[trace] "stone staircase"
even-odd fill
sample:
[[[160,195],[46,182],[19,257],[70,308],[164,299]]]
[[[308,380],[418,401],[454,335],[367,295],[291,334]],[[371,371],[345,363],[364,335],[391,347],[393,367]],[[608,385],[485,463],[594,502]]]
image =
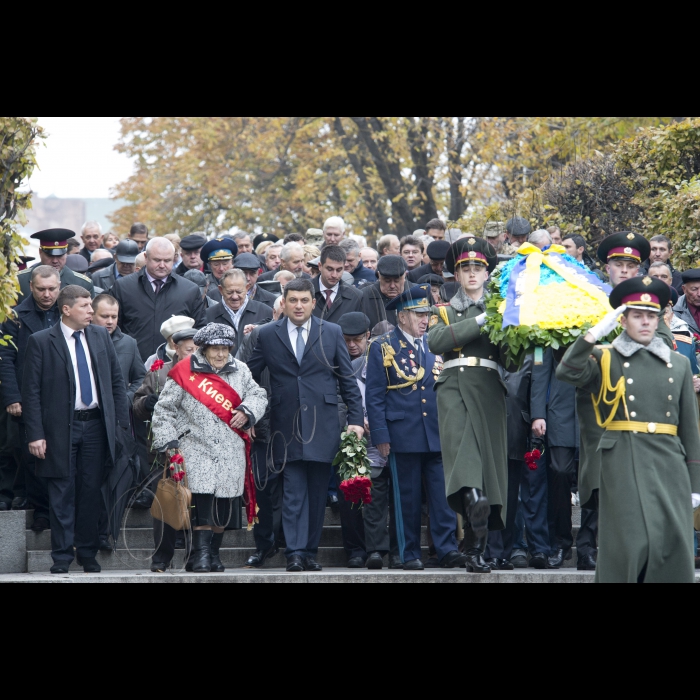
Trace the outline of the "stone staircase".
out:
[[[98,553],[98,561],[105,572],[114,571],[125,572],[150,570],[151,559],[154,549],[152,519],[148,511],[133,510],[128,513],[115,553]],[[347,559],[343,548],[339,515],[335,515],[328,508],[317,561],[325,568],[346,568]],[[52,565],[51,552],[51,536],[49,531],[38,534],[28,529],[33,521],[33,514],[30,510],[27,514],[26,542],[27,546],[27,572],[32,573],[48,573]],[[249,557],[255,550],[255,541],[252,533],[242,530],[225,533],[221,555],[222,561],[228,570],[241,569]],[[266,569],[284,569],[286,565],[285,554],[281,553],[266,563]],[[172,571],[178,572],[184,569],[184,551],[177,551]],[[428,545],[427,528],[424,523],[422,538],[424,560],[428,559]],[[574,511],[574,531],[577,536],[580,525],[580,508]],[[566,563],[565,569],[575,569],[577,560],[575,547],[572,561]],[[78,572],[83,570],[74,563],[71,572]]]

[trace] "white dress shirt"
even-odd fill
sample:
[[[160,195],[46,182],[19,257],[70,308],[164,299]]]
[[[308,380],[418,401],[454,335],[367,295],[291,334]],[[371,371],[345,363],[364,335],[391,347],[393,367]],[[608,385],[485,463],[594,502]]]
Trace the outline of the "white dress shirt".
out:
[[[146,270],[146,276],[149,281],[151,284],[153,291],[157,294],[158,292],[155,283],[157,281],[156,278],[151,277],[151,276]],[[163,288],[166,286],[170,279],[170,275],[166,279],[162,280],[163,284]]]
[[[326,287],[323,282],[321,278],[319,278],[319,285],[320,291],[323,296],[325,301],[327,298],[326,292],[331,290],[331,304],[334,304],[339,291],[340,282],[335,287],[331,288]]]
[[[288,325],[287,323],[289,337],[293,351],[296,353],[298,335],[297,326],[288,319]],[[302,326],[303,330],[302,332],[304,339],[305,345],[308,345],[311,325],[313,316]]]
[[[80,379],[77,361],[76,348],[76,340],[72,337],[76,331],[72,330],[61,322],[60,326],[66,341],[72,361],[74,371],[76,387],[75,410],[80,411],[91,410],[99,407],[98,393],[94,376],[91,357],[89,348],[85,338],[85,331],[81,332],[80,340],[86,356],[89,371],[92,390],[93,401],[90,406],[85,405],[82,400],[81,393]]]
[[[231,318],[235,328],[236,332],[239,332],[239,325],[241,318],[247,307],[249,302],[248,297],[237,312],[232,310],[226,303],[222,298],[222,302],[226,310]]]

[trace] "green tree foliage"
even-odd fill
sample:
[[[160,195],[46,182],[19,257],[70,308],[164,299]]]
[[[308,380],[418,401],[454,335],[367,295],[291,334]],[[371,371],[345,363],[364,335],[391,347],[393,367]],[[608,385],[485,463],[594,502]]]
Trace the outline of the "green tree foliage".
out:
[[[39,139],[43,137],[42,129],[37,125],[37,117],[0,117],[0,244],[0,322],[5,320],[16,302],[18,289],[17,278],[17,265],[23,250],[23,242],[16,230],[16,225],[26,223],[24,212],[31,207],[31,194],[27,192],[20,192],[21,185],[27,181],[36,166],[36,146]]]

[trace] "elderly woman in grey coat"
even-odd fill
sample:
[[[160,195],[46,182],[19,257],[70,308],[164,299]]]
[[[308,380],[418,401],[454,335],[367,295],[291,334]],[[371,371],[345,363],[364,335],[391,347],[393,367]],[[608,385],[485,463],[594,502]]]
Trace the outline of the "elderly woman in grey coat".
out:
[[[156,405],[152,421],[154,451],[179,449],[184,458],[189,487],[193,495],[193,551],[187,569],[198,573],[226,571],[219,558],[225,528],[231,516],[232,500],[243,495],[246,469],[246,443],[236,431],[249,431],[264,416],[267,405],[267,392],[256,384],[246,366],[234,359],[230,352],[235,343],[235,331],[227,325],[211,324],[195,335],[194,342],[199,348],[196,353],[173,369]]]

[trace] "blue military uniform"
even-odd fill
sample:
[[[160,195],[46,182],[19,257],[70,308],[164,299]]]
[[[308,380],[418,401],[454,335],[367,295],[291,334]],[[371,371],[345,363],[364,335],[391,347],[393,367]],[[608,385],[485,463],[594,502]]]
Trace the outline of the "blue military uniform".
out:
[[[457,553],[455,516],[447,503],[439,430],[435,383],[442,370],[442,359],[429,351],[426,337],[415,340],[398,328],[372,342],[368,356],[366,405],[372,441],[375,446],[389,443],[391,447],[390,465],[394,482],[395,499],[402,509],[397,515],[400,546],[403,538],[402,561],[406,564],[418,564],[421,558],[421,524],[422,488],[424,484],[430,510],[432,537],[442,565],[450,568],[464,563]],[[392,303],[396,311],[430,311],[430,285],[407,291]]]

